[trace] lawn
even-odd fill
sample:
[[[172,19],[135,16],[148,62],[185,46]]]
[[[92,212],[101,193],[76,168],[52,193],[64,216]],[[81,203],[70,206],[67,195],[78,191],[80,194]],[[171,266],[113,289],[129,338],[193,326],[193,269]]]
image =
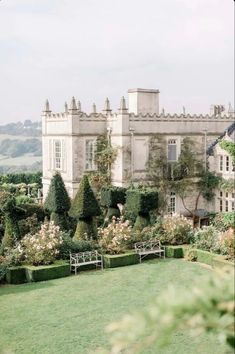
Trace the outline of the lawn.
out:
[[[1,311],[0,330],[0,353],[49,354],[57,354],[61,353],[72,354],[94,353],[95,349],[100,346],[107,347],[108,343],[107,335],[104,330],[105,326],[111,322],[120,318],[123,314],[140,309],[170,285],[189,291],[196,281],[206,277],[212,271],[197,264],[175,259],[145,261],[141,264],[101,271],[87,271],[75,276],[44,282],[19,285],[7,285],[0,287],[0,307]],[[221,345],[215,336],[203,335],[194,340],[187,333],[175,333],[169,346],[157,352],[157,354],[224,354],[227,349]],[[141,354],[156,354],[155,348]]]

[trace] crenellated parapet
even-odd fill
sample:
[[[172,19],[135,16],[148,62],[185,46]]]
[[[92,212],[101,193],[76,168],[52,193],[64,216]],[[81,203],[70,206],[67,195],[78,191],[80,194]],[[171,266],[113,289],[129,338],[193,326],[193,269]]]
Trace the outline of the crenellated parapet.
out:
[[[195,114],[191,115],[192,114],[159,114],[161,115],[155,114],[148,114],[150,113],[136,115],[132,113],[130,115],[129,113],[130,121],[151,121],[155,120],[160,121],[226,121],[233,121],[235,117],[235,115],[234,114],[222,115],[213,115],[205,114],[207,115],[199,114],[200,115]]]

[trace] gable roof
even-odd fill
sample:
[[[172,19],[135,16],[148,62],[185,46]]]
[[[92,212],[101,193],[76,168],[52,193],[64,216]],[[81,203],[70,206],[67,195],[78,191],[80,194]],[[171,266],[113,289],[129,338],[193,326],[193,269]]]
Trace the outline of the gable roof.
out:
[[[233,122],[217,139],[211,144],[210,145],[207,149],[207,153],[208,155],[212,155],[213,153],[213,151],[215,147],[223,138],[226,134],[229,136],[235,131],[235,122]]]

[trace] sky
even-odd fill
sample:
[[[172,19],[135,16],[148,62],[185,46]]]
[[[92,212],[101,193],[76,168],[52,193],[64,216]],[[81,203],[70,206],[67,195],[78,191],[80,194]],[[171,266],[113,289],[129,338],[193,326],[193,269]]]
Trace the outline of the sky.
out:
[[[73,95],[82,102],[82,111],[90,112],[94,101],[99,112],[103,109],[105,98],[109,97],[112,110],[117,111],[121,96],[127,97],[127,89],[136,88],[160,89],[160,109],[164,108],[166,112],[181,113],[184,105],[187,113],[208,113],[211,104],[233,104],[234,84],[234,45],[233,41],[234,25],[234,0],[72,0],[0,0],[0,124],[28,119],[35,121],[40,119],[40,115],[47,97],[53,112],[64,111],[64,101],[70,102]]]

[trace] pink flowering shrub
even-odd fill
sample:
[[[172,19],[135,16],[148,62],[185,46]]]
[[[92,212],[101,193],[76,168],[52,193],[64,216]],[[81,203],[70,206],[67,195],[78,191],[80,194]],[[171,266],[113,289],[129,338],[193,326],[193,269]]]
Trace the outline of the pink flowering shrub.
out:
[[[31,234],[26,235],[17,246],[17,250],[22,256],[23,260],[29,264],[36,265],[45,265],[53,263],[59,253],[59,246],[63,243],[62,234],[59,227],[53,224],[55,222],[45,222],[41,227],[39,231],[33,235]]]
[[[192,236],[193,229],[191,224],[189,220],[186,218],[182,216],[176,214],[171,216],[167,215],[163,218],[162,226],[162,230],[161,241],[165,243],[175,245],[179,245],[189,243]]]
[[[99,228],[98,231],[98,239],[99,245],[101,248],[105,253],[114,254],[118,254],[124,252],[127,247],[129,241],[131,237],[131,227],[128,220],[124,222],[123,221],[122,219],[116,219],[114,216],[111,223],[105,228]]]

